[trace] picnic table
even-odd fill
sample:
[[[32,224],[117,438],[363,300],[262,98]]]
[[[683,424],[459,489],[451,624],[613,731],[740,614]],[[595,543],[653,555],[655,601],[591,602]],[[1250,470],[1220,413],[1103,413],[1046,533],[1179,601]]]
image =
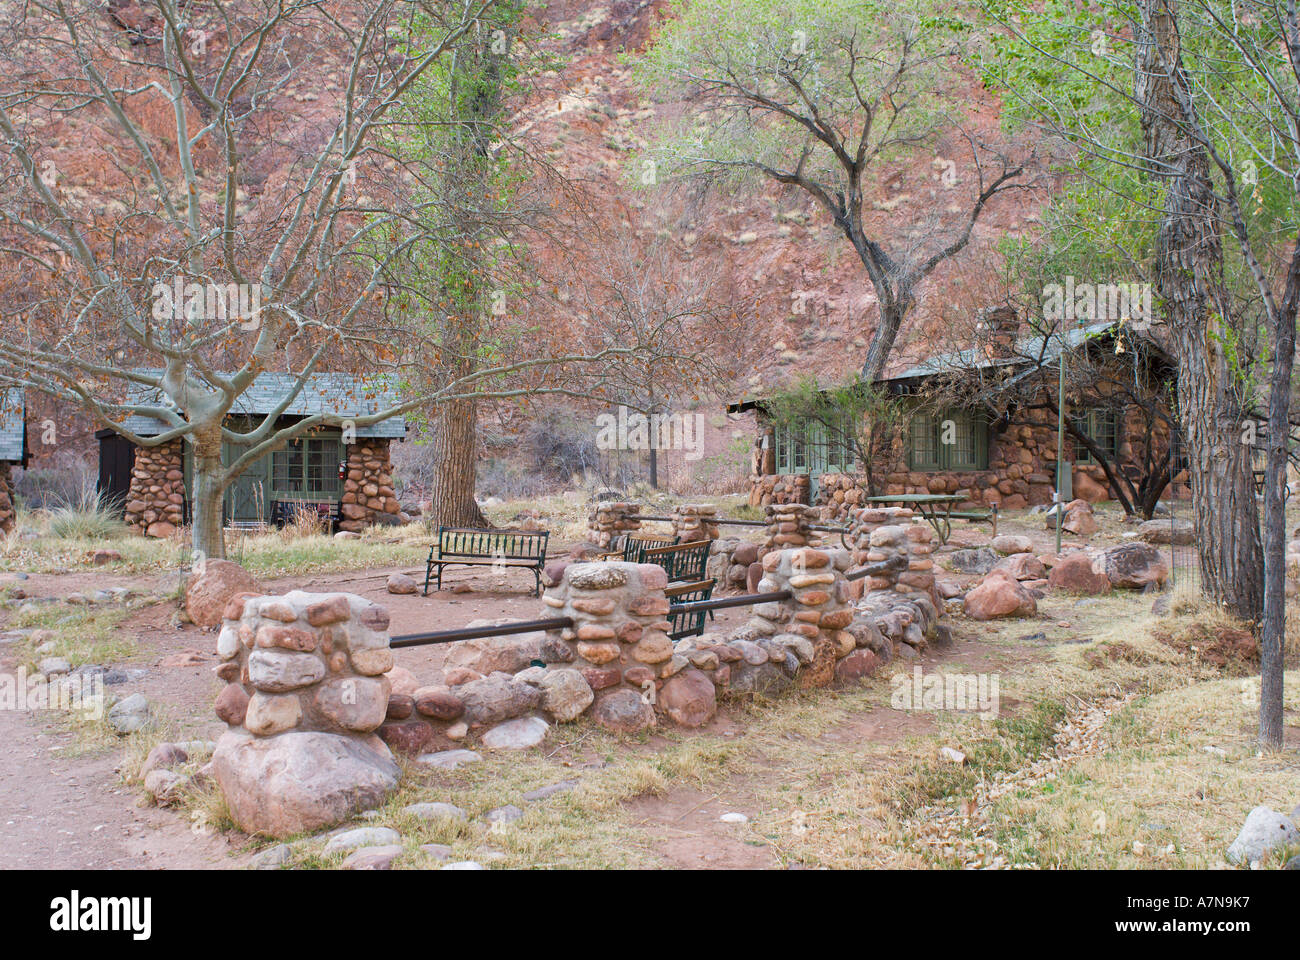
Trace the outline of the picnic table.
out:
[[[932,525],[942,544],[946,544],[951,532],[950,520],[953,518],[952,509],[955,504],[961,502],[966,498],[956,494],[904,494],[867,497],[866,502],[874,504],[903,506],[912,508]]]

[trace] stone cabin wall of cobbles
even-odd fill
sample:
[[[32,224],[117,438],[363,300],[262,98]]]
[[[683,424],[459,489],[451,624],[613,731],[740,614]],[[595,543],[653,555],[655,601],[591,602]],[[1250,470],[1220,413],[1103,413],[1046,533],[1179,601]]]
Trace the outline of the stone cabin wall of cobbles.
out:
[[[125,508],[125,523],[139,532],[154,537],[168,537],[183,524],[185,497],[184,476],[181,439],[177,439],[154,447],[135,447],[134,462]]]
[[[15,526],[16,515],[11,464],[7,461],[0,461],[0,533],[7,534],[11,533]]]

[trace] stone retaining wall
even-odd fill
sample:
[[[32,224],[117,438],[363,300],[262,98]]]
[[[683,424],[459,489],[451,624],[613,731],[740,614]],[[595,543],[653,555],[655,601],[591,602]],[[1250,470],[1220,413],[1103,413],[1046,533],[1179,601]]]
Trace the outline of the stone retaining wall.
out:
[[[765,530],[762,554],[777,550],[797,548],[819,543],[819,534],[810,529],[810,525],[821,521],[819,509],[798,503],[770,504],[765,509],[768,525]]]
[[[124,522],[138,531],[152,537],[169,537],[183,524],[185,494],[181,439],[177,439],[155,447],[136,447],[130,485],[126,500]]]

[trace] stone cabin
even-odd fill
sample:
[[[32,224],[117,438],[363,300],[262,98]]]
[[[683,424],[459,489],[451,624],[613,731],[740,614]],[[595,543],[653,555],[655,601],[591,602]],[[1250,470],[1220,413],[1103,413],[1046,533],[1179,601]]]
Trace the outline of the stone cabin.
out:
[[[997,503],[1005,510],[1053,503],[1056,479],[1057,419],[1052,410],[1006,399],[1009,384],[1021,398],[1037,390],[1057,390],[1060,337],[1017,336],[1014,319],[1010,328],[995,328],[988,344],[935,355],[885,376],[879,383],[905,409],[888,437],[875,446],[884,451],[872,465],[877,494],[937,493],[962,494],[965,498],[957,509],[981,509]],[[752,462],[751,505],[797,502],[823,506],[829,519],[842,519],[870,494],[853,445],[841,440],[852,427],[830,432],[818,421],[778,426],[759,398],[728,404],[729,414],[755,410],[758,426]],[[1077,428],[1112,455],[1119,468],[1131,476],[1152,442],[1157,456],[1169,447],[1167,428],[1151,436],[1137,408],[1097,398],[1066,407]],[[917,400],[929,382],[954,371],[972,371],[998,383],[1003,392],[982,404],[935,410]],[[1094,503],[1114,496],[1105,474],[1086,448],[1067,435],[1065,449],[1070,467],[1065,500],[1078,496]],[[1070,329],[1065,338],[1066,370],[1071,356],[1084,349],[1115,350],[1117,338],[1135,336],[1134,329],[1110,321]],[[1147,376],[1166,386],[1176,378],[1176,364],[1158,348],[1144,351]],[[1177,472],[1172,483],[1174,496],[1190,497],[1186,472]],[[942,444],[939,432],[945,425],[950,434]]]
[[[26,467],[29,457],[26,433],[25,391],[21,388],[10,388],[0,391],[0,533],[7,534],[13,531],[16,518],[12,469],[14,465]]]
[[[248,467],[227,490],[223,510],[225,526],[238,527],[284,522],[297,511],[308,510],[336,523],[339,529],[357,531],[383,517],[396,519],[400,511],[393,486],[389,453],[390,442],[406,438],[406,423],[399,415],[368,426],[351,427],[346,438],[341,427],[319,426],[267,454]],[[127,524],[150,536],[166,537],[190,519],[192,459],[188,443],[181,438],[156,447],[139,447],[110,428],[95,433],[99,443],[99,492],[123,514]],[[277,417],[277,428],[313,415],[329,413],[345,419],[370,415],[399,402],[395,391],[379,382],[345,373],[323,372],[312,375],[299,394]],[[298,381],[293,374],[262,373],[234,405],[227,424],[241,433],[253,429],[273,413]],[[122,425],[138,436],[157,436],[165,430],[161,420],[134,414]],[[227,444],[223,448],[223,461],[232,464],[246,449]],[[132,402],[150,402],[144,394],[132,397]]]

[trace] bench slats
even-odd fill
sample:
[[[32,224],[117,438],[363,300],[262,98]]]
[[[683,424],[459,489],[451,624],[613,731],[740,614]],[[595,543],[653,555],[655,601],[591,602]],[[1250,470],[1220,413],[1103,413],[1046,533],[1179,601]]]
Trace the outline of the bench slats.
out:
[[[438,542],[431,547],[427,562],[424,595],[428,594],[429,584],[436,568],[438,589],[441,589],[441,578],[444,567],[450,565],[485,566],[507,566],[533,570],[536,582],[535,591],[537,596],[541,593],[540,576],[545,563],[549,531],[493,530],[465,528],[439,527]]]

